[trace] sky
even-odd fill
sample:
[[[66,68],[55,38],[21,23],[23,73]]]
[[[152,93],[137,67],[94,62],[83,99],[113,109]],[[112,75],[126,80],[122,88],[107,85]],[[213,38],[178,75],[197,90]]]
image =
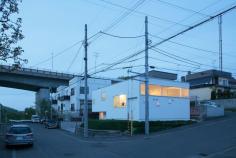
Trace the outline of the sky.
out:
[[[148,15],[148,26],[150,45],[161,41],[156,37],[166,38],[211,16],[236,4],[236,0],[139,0],[69,0],[36,0],[32,1],[28,0],[24,0],[20,5],[20,12],[18,16],[23,19],[22,28],[25,38],[19,44],[24,48],[24,53],[22,57],[28,59],[29,62],[23,67],[45,69],[55,71],[79,74],[83,73],[84,67],[83,59],[84,51],[81,41],[84,39],[84,25],[88,24],[88,35],[89,39],[88,56],[88,61],[89,73],[94,73],[119,60],[140,50],[144,50],[144,23],[145,15]],[[219,49],[218,26],[218,19],[215,19],[194,29],[156,47],[157,52],[153,50],[149,50],[149,64],[155,67],[157,70],[177,73],[179,77],[186,74],[189,71],[196,72],[209,69],[218,69],[219,62],[219,58],[217,53]],[[236,77],[236,44],[235,46],[236,38],[236,10],[223,15],[223,70],[231,72]],[[0,103],[21,110],[35,104],[35,92],[0,87]],[[139,72],[144,72],[144,53],[141,54],[121,64],[116,66],[111,70],[96,74],[96,76],[112,77],[127,76],[127,71],[124,67],[132,67],[132,71]],[[124,37],[133,37],[142,36],[138,38],[117,38],[99,33],[101,31],[114,35]],[[167,53],[174,55],[186,60],[185,62],[163,55]],[[1,64],[11,64],[5,63],[0,61]]]

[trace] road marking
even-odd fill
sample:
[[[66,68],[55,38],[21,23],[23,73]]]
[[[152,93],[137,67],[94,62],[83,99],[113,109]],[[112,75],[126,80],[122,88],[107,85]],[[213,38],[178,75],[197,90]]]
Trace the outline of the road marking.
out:
[[[12,151],[12,158],[16,158],[16,150],[14,148]]]

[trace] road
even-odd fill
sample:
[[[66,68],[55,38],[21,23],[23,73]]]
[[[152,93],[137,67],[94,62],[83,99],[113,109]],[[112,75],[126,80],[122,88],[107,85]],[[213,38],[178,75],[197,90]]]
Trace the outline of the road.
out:
[[[64,131],[56,129],[45,129],[40,125],[32,125],[33,131],[36,139],[35,144],[32,148],[28,147],[8,149],[4,149],[4,144],[1,137],[0,140],[0,158],[81,158],[125,158],[123,157],[132,158],[144,158],[142,157],[151,158],[191,158],[208,157],[219,158],[224,157],[231,158],[236,157],[236,112],[227,117],[220,119],[213,120],[187,127],[178,128],[173,130],[163,132],[151,135],[149,138],[144,138],[143,136],[139,136],[130,138],[106,140],[82,139],[74,136]]]

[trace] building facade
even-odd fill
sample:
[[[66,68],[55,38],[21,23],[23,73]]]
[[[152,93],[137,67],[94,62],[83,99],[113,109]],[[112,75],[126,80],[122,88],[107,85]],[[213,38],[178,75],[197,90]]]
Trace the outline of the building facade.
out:
[[[236,80],[233,78],[231,73],[223,71],[215,70],[206,70],[208,71],[204,71],[196,73],[190,73],[182,78],[182,81],[189,82],[190,84],[190,96],[192,97],[196,97],[199,101],[204,100],[217,99],[224,96],[227,97],[226,95],[230,95],[232,92],[236,91]]]
[[[92,96],[93,100],[92,111],[95,112],[99,112],[99,119],[110,119],[125,120],[129,119],[137,121],[145,121],[145,92],[144,77],[141,75],[113,85],[103,88],[94,91]],[[149,80],[149,117],[150,121],[163,120],[190,120],[190,111],[189,88],[189,84],[172,80],[168,79],[161,79],[154,75]]]

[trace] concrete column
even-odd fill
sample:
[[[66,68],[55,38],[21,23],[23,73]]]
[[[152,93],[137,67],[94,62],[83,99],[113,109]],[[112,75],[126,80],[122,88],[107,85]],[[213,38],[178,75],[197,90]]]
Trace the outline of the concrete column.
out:
[[[40,108],[38,107],[37,103],[43,100],[45,100],[49,101],[50,99],[50,90],[46,88],[41,88],[37,91],[39,92],[36,92],[36,111],[39,111]]]

